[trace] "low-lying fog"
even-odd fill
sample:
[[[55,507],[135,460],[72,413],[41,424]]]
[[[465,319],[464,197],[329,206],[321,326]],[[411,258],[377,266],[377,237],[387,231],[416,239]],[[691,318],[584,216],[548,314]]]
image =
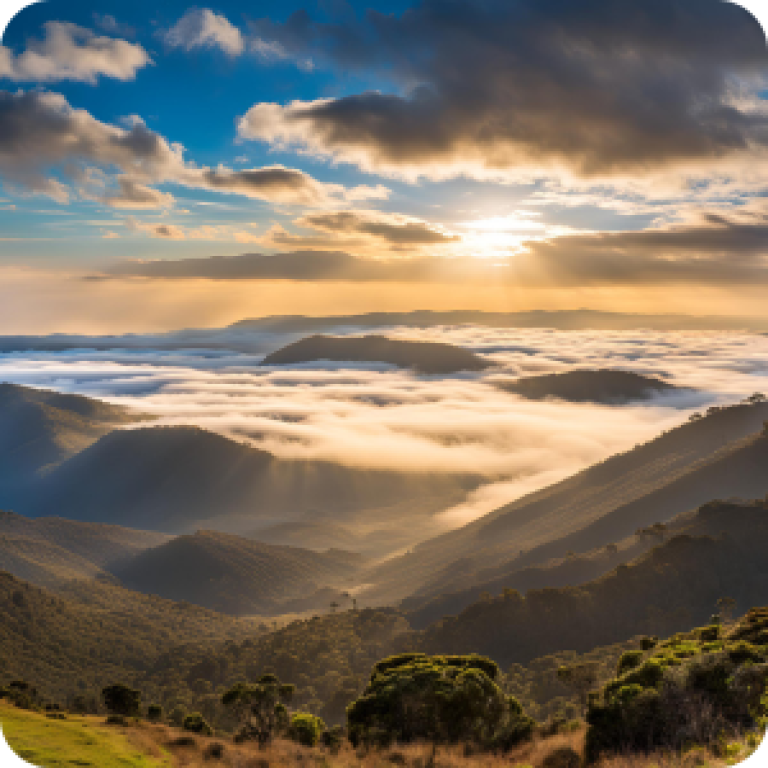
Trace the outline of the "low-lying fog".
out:
[[[278,369],[257,366],[262,357],[224,350],[134,350],[8,353],[0,355],[0,380],[104,398],[160,416],[160,423],[198,425],[258,445],[282,457],[320,458],[360,466],[441,472],[477,471],[488,476],[488,483],[459,506],[441,514],[442,525],[462,524],[524,493],[549,484],[615,452],[625,450],[686,419],[693,410],[714,404],[732,402],[755,391],[768,390],[768,339],[758,335],[727,333],[554,331],[539,329],[499,329],[463,326],[427,329],[399,328],[385,330],[392,337],[450,342],[490,356],[500,367],[477,373],[441,377],[420,376],[384,365],[309,364]],[[664,377],[672,384],[697,390],[659,397],[645,403],[617,406],[526,400],[493,387],[493,379],[563,371],[575,368],[615,368]],[[270,350],[294,338],[269,338]]]

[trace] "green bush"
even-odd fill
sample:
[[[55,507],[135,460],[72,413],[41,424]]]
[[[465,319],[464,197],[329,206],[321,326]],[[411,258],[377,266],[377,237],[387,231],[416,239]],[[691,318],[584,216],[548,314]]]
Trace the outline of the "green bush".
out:
[[[312,747],[316,745],[326,727],[324,722],[317,716],[307,713],[298,712],[293,714],[288,732],[289,738],[305,746]]]
[[[160,722],[163,717],[163,710],[162,706],[155,704],[148,706],[147,711],[147,719],[151,722]]]
[[[185,716],[182,726],[184,730],[201,735],[211,735],[213,731],[211,727],[199,713],[192,713]]]
[[[644,653],[642,650],[634,650],[632,651],[627,651],[620,657],[617,668],[617,675],[621,675],[628,671],[637,667],[642,660]]]

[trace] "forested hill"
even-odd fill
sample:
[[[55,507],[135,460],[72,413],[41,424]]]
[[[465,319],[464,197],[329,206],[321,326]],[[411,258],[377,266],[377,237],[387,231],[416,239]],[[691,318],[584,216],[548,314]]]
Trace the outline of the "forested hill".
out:
[[[632,401],[649,399],[657,395],[677,391],[677,387],[661,379],[627,371],[604,369],[598,370],[580,370],[526,377],[511,381],[499,380],[494,382],[495,386],[505,391],[520,395],[528,399],[538,400],[548,398],[555,398],[571,402],[592,402],[606,404],[622,404]]]
[[[488,655],[501,664],[524,663],[537,656],[566,648],[577,651],[618,641],[637,634],[666,635],[707,620],[721,597],[732,597],[741,610],[763,603],[768,592],[768,560],[764,557],[768,541],[768,509],[764,504],[740,505],[718,503],[705,505],[698,513],[698,526],[712,532],[713,536],[678,535],[629,564],[622,564],[601,578],[573,588],[530,590],[524,597],[512,589],[497,597],[483,598],[455,616],[440,620],[421,633],[413,633],[406,644],[409,649],[435,653],[479,653]]]
[[[493,363],[476,354],[457,346],[445,343],[392,339],[378,335],[369,335],[361,337],[336,337],[321,335],[315,335],[300,340],[266,356],[261,365],[289,365],[323,360],[345,362],[376,362],[387,363],[403,368],[410,368],[420,373],[431,374],[448,374],[464,371],[478,371],[491,367]]]
[[[117,426],[148,418],[134,411],[82,396],[62,394],[47,390],[35,389],[8,383],[0,383],[0,484],[14,484],[32,478],[42,471],[47,470],[80,451]]]
[[[294,547],[270,545],[236,536],[209,531],[200,531],[192,535],[179,536],[165,544],[145,551],[112,571],[126,587],[175,600],[182,600],[223,612],[238,615],[280,613],[280,602],[305,599],[310,607],[326,609],[328,601],[323,593],[321,603],[311,604],[311,596],[321,587],[351,588],[355,583],[353,578],[358,568],[354,558],[343,552],[319,553]]]

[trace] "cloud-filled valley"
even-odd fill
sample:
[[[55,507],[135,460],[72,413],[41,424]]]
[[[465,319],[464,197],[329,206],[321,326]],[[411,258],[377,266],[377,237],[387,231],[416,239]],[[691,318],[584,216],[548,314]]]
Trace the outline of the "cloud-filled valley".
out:
[[[436,528],[460,524],[634,445],[686,420],[694,410],[731,402],[768,387],[768,338],[734,333],[565,331],[458,326],[424,329],[386,328],[387,335],[397,338],[450,342],[486,356],[498,365],[481,372],[441,376],[422,376],[383,364],[314,362],[282,367],[259,367],[263,355],[226,350],[227,331],[220,332],[225,348],[156,350],[147,337],[147,348],[4,353],[0,358],[0,380],[105,398],[157,416],[160,424],[193,424],[262,447],[279,457],[328,460],[353,467],[454,474],[481,474],[487,481],[460,504],[437,515]],[[494,384],[497,380],[582,368],[612,368],[659,376],[684,389],[643,402],[619,406],[546,400],[533,402],[500,390]],[[272,351],[296,336],[262,334],[263,352]]]

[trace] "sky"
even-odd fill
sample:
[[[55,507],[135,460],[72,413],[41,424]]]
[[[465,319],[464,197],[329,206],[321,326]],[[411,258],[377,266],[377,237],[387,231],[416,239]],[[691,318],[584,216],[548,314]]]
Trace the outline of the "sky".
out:
[[[249,316],[286,313],[321,314],[383,310],[471,308],[495,310],[594,308],[618,311],[764,315],[767,279],[768,191],[768,58],[763,30],[743,8],[715,0],[427,0],[415,3],[330,0],[204,4],[50,1],[24,9],[9,25],[0,52],[0,333],[115,332],[221,325]]]

